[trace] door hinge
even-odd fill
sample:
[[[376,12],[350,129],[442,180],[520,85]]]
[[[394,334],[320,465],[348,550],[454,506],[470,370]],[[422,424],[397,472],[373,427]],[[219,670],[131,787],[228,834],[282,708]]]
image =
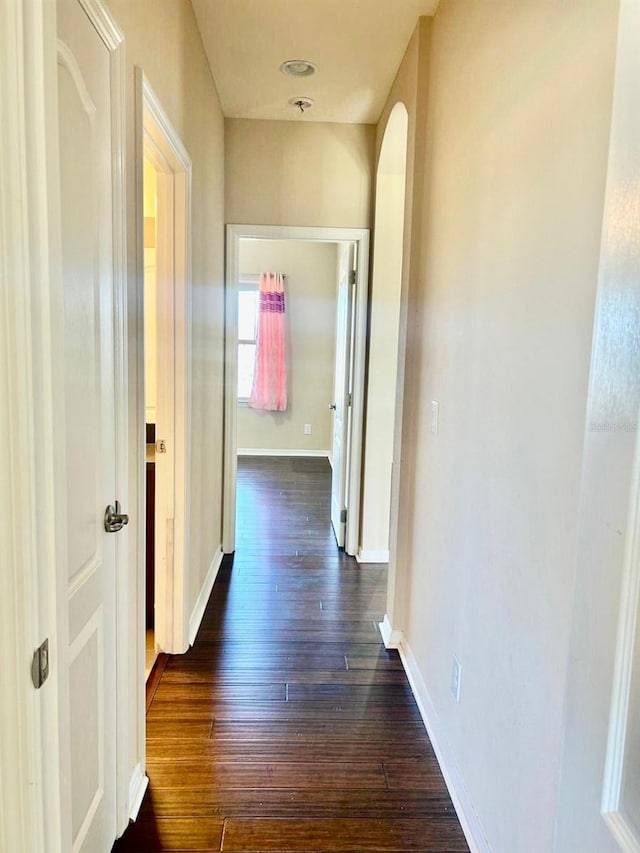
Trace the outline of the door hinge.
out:
[[[31,668],[31,677],[35,688],[39,689],[47,679],[49,674],[49,655],[48,638],[34,652]]]
[[[347,406],[350,407],[352,406],[352,394],[350,391],[348,394]]]
[[[356,280],[357,274],[356,270],[351,270],[349,273],[349,283],[350,285],[354,285],[356,284]]]
[[[347,518],[347,509],[342,509],[340,515],[340,522],[346,524]]]

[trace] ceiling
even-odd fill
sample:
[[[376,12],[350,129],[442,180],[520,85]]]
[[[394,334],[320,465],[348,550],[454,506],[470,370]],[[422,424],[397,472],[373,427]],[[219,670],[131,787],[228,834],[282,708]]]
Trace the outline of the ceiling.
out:
[[[439,0],[192,0],[193,5],[225,116],[237,118],[366,123],[377,121],[419,16],[433,14]],[[279,69],[280,63],[288,59],[306,59],[316,64],[319,71],[312,77],[296,79],[285,76]],[[313,98],[316,104],[303,115],[287,102],[298,95]]]

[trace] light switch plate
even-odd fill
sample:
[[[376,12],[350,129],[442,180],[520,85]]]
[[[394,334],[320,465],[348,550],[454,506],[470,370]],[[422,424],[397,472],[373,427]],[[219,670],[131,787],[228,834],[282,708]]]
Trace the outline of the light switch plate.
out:
[[[451,683],[451,692],[456,702],[460,703],[461,681],[461,671],[462,669],[461,664],[457,657],[454,655],[452,660]]]
[[[432,400],[431,405],[432,419],[431,428],[432,434],[437,435],[439,428],[439,401]]]

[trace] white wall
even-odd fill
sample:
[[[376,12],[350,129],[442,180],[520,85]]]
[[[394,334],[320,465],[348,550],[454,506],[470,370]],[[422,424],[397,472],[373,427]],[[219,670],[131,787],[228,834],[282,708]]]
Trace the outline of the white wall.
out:
[[[283,272],[286,276],[285,282],[288,366],[288,407],[286,412],[263,412],[239,403],[237,418],[237,445],[239,449],[268,449],[303,451],[330,451],[332,438],[332,420],[329,406],[332,401],[335,339],[336,267],[337,244],[291,240],[240,240],[240,273],[255,275],[264,271]],[[304,424],[311,424],[312,435],[304,435]]]
[[[563,730],[563,704],[573,598],[584,426],[607,156],[618,5],[608,0],[569,5],[561,0],[512,4],[493,0],[449,0],[440,4],[429,33],[419,30],[418,54],[406,54],[418,100],[408,104],[416,160],[411,167],[415,195],[412,216],[411,276],[405,302],[408,332],[401,473],[407,562],[401,591],[406,615],[400,625],[419,689],[471,815],[476,814],[493,852],[528,853],[552,849]],[[453,654],[462,662],[461,702],[457,705],[449,690]],[[440,435],[431,435],[431,400],[440,400]]]

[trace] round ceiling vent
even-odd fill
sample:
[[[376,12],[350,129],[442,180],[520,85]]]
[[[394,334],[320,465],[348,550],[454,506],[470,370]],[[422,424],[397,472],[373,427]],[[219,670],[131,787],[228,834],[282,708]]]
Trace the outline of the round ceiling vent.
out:
[[[298,78],[311,76],[316,73],[317,69],[315,64],[306,60],[293,59],[282,62],[279,69],[286,75]]]

